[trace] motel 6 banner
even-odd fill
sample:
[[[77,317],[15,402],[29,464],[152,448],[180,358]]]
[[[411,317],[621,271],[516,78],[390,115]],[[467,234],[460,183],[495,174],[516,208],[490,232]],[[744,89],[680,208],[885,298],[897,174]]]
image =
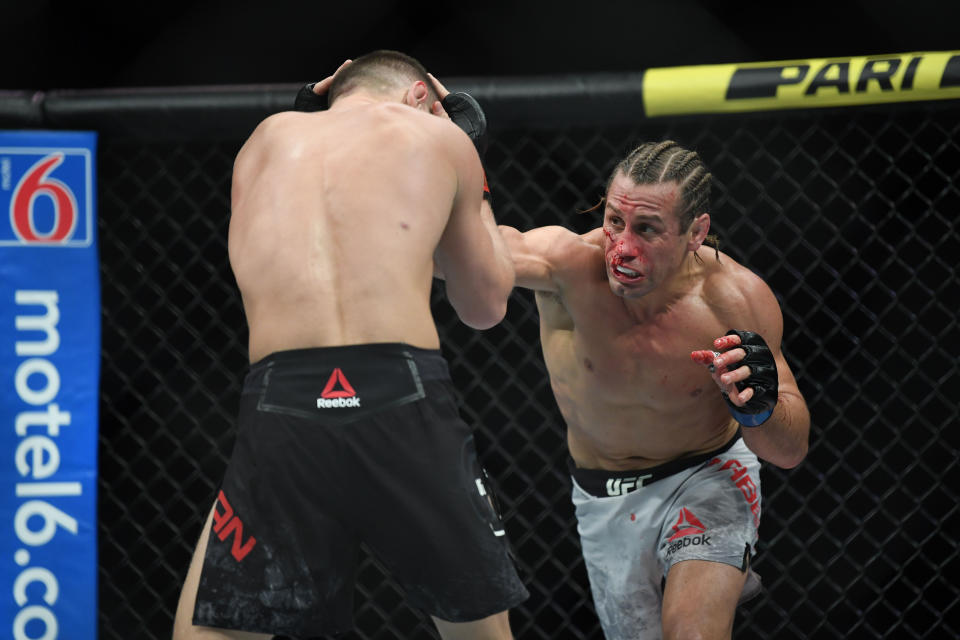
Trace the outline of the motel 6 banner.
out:
[[[100,302],[96,232],[96,134],[87,132],[0,131],[0,387],[0,635],[0,639],[28,640],[95,640],[97,613],[96,508]]]

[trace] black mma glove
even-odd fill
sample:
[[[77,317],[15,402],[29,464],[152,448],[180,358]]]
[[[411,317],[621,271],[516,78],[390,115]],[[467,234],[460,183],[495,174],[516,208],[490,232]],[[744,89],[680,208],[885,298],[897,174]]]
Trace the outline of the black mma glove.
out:
[[[326,96],[317,95],[313,90],[317,82],[305,84],[299,91],[295,99],[294,106],[294,110],[305,112],[312,112],[324,110],[327,106]]]
[[[486,117],[479,103],[471,96],[464,92],[449,93],[440,103],[452,122],[462,129],[470,138],[474,144],[482,163],[488,146],[487,125]],[[483,196],[489,203],[493,200],[484,170],[483,175]]]
[[[440,102],[452,122],[466,132],[474,144],[482,161],[485,155],[488,143],[487,134],[487,123],[485,115],[478,102],[471,96],[463,91],[449,94]]]
[[[747,353],[743,359],[730,367],[749,366],[750,374],[748,378],[735,384],[739,392],[751,386],[754,390],[754,396],[742,407],[735,406],[724,393],[724,397],[730,412],[737,421],[744,426],[750,427],[759,426],[771,416],[778,400],[778,374],[773,355],[764,339],[758,333],[731,329],[726,335],[738,335],[742,341],[739,347]]]

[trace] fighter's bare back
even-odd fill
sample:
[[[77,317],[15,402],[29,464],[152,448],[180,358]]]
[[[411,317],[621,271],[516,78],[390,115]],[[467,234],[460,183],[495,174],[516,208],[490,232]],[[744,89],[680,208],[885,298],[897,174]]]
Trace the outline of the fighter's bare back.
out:
[[[458,187],[458,175],[441,138],[450,134],[451,123],[400,104],[380,103],[347,110],[310,113],[285,112],[267,118],[254,132],[237,157],[234,169],[229,245],[230,261],[242,296],[250,332],[250,361],[255,361],[276,350],[375,342],[403,342],[424,348],[438,348],[438,338],[429,307],[434,251],[444,231]]]

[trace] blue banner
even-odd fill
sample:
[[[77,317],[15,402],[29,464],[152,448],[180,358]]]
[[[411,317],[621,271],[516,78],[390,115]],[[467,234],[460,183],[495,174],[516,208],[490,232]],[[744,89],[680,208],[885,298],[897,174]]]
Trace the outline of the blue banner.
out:
[[[100,295],[96,230],[96,133],[83,132],[0,132],[0,387],[0,418],[2,422],[0,480],[0,638],[19,640],[94,640],[97,634],[97,526],[96,511],[99,361],[100,353]]]

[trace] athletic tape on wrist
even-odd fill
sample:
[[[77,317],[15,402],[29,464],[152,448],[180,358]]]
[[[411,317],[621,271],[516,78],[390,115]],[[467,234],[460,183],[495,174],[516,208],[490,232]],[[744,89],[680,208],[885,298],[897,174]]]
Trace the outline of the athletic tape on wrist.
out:
[[[737,411],[728,403],[728,409],[731,415],[744,427],[756,427],[761,425],[769,419],[773,412],[773,408],[764,412],[756,414],[747,414]]]
[[[748,387],[754,387],[754,396],[742,407],[738,407],[731,402],[728,395],[724,393],[724,399],[731,414],[744,427],[758,427],[771,417],[778,401],[778,377],[776,363],[766,342],[759,334],[749,331],[731,329],[726,335],[738,335],[742,342],[734,348],[741,348],[745,353],[745,357],[737,364],[749,366],[750,375],[747,379],[736,383],[737,391],[742,391]]]

